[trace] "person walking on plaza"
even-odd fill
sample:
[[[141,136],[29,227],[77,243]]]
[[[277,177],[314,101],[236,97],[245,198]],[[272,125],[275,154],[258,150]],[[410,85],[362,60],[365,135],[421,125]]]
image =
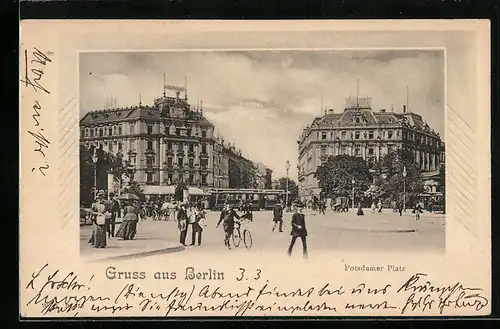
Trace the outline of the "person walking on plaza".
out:
[[[230,239],[233,233],[235,224],[235,218],[240,220],[240,217],[232,207],[225,203],[224,208],[224,209],[221,213],[220,218],[218,222],[216,228],[217,226],[217,229],[222,221],[225,235],[224,242],[225,246],[229,249],[231,249],[230,244]]]
[[[361,203],[358,203],[357,211],[357,215],[359,216],[363,216],[364,214],[363,210],[362,209]]]
[[[382,208],[383,208],[381,200],[379,200],[378,205],[378,214],[381,214],[382,212]]]
[[[130,240],[134,239],[134,238],[137,233],[137,227],[139,219],[139,213],[140,211],[138,205],[134,205],[133,200],[123,200],[123,213],[124,215],[122,221],[118,230],[115,237],[125,240]]]
[[[274,232],[278,223],[279,223],[279,232],[283,232],[282,227],[283,229],[283,208],[281,204],[281,202],[280,202],[276,204],[273,210],[273,218],[274,224],[272,230]]]
[[[204,218],[204,211],[199,209],[195,209],[195,210],[192,216],[193,216],[192,223],[192,239],[191,246],[195,245],[196,238],[197,236],[197,245],[200,246],[202,241],[202,233],[203,231],[202,222]]]
[[[398,211],[399,211],[399,215],[402,216],[403,210],[403,204],[404,206],[403,202],[399,202]]]
[[[109,224],[107,228],[108,237],[114,237],[115,235],[116,219],[121,216],[120,215],[121,210],[119,201],[115,198],[115,196],[113,192],[112,191],[109,195],[110,201],[109,199],[111,212],[111,217],[109,221]]]
[[[307,244],[306,238],[308,234],[305,221],[305,216],[302,212],[304,205],[300,201],[295,203],[294,208],[294,213],[292,217],[291,226],[291,234],[292,238],[287,252],[289,256],[291,256],[295,242],[296,242],[297,238],[301,239],[303,250],[303,257],[306,258],[308,257]]]
[[[96,248],[105,248],[107,244],[106,237],[106,225],[107,221],[106,218],[111,216],[110,211],[108,204],[105,199],[106,193],[102,190],[98,192],[98,193],[96,202],[92,204],[91,208],[92,210],[92,215],[93,231],[92,236],[89,242]]]
[[[414,207],[413,211],[411,212],[415,214],[415,218],[416,220],[420,220],[420,214],[423,213],[422,207],[420,203],[421,202],[417,202]]]
[[[376,208],[375,202],[372,202],[371,207],[371,214],[375,214]]]
[[[186,239],[188,227],[188,215],[185,203],[182,203],[177,213],[178,226],[180,233],[180,243],[185,246],[186,246]]]

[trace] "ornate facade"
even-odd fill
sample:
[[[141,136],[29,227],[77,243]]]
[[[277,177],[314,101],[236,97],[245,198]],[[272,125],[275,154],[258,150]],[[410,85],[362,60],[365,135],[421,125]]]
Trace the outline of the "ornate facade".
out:
[[[313,177],[316,170],[328,156],[342,154],[363,157],[371,168],[381,157],[393,150],[405,148],[413,151],[415,159],[423,172],[437,172],[444,155],[444,147],[440,137],[424,120],[421,115],[407,110],[405,105],[400,113],[385,110],[373,111],[371,107],[371,98],[348,98],[343,113],[336,113],[332,110],[326,111],[323,116],[315,118],[312,123],[305,128],[297,142],[299,151],[298,166],[299,196],[303,199],[309,199],[315,196],[319,196],[320,191],[317,180]]]
[[[124,160],[128,161],[131,169],[134,173],[134,179],[142,184],[157,185],[168,185],[182,182],[191,185],[206,187],[214,187],[214,148],[215,140],[213,135],[214,127],[204,116],[202,105],[194,108],[189,104],[186,92],[184,98],[179,97],[181,92],[177,89],[175,97],[167,96],[164,91],[163,97],[155,99],[153,106],[139,106],[88,112],[80,121],[80,142],[88,147],[95,146],[113,154],[122,153]]]

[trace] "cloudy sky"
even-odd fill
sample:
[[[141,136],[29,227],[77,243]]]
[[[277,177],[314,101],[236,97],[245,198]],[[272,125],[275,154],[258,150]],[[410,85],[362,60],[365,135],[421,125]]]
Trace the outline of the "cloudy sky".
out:
[[[285,175],[285,163],[288,158],[291,163],[290,177],[296,178],[297,150],[297,137],[304,126],[321,113],[321,97],[324,106],[342,112],[347,97],[356,95],[356,80],[359,79],[359,96],[371,96],[374,110],[385,108],[389,111],[393,104],[395,113],[400,111],[407,98],[407,85],[409,90],[409,109],[422,115],[432,128],[443,135],[444,129],[444,55],[442,51],[424,50],[378,50],[374,51],[297,51],[167,52],[103,53],[84,53],[80,55],[80,101],[81,117],[86,111],[104,109],[107,98],[114,97],[118,107],[138,105],[140,94],[143,104],[152,105],[154,98],[163,95],[163,73],[168,84],[183,86],[187,76],[189,99],[193,105],[199,99],[203,101],[204,113],[216,127],[219,135],[232,142],[248,157],[254,161],[263,163],[274,170],[274,177]]]

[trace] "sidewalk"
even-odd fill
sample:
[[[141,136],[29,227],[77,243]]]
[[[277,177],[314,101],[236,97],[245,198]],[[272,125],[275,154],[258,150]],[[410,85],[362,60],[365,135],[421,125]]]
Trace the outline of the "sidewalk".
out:
[[[181,251],[185,248],[178,242],[179,236],[176,222],[172,222],[145,220],[138,224],[136,237],[132,240],[125,241],[117,238],[107,238],[107,247],[100,249],[92,247],[88,242],[92,234],[92,226],[87,225],[80,227],[80,255],[84,261],[96,261],[113,260],[130,259],[158,254]],[[121,224],[116,224],[115,233]]]

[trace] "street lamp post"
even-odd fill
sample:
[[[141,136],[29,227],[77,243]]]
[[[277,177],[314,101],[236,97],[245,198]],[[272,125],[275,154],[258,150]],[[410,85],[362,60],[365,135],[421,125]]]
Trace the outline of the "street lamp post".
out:
[[[94,164],[94,200],[97,198],[97,175],[96,171],[98,159],[97,153],[97,149],[94,149],[93,155],[92,156],[92,160]]]
[[[355,206],[355,186],[354,188],[355,180],[353,176],[351,183],[352,181],[352,207],[354,210]]]
[[[404,165],[403,170],[403,203],[403,212],[407,211],[406,210],[406,186],[405,181],[406,183],[406,179],[407,171],[406,173],[406,168]]]
[[[290,163],[287,159],[286,166],[286,185],[285,206],[288,212],[289,207],[288,206],[288,193],[289,187],[289,175]]]

